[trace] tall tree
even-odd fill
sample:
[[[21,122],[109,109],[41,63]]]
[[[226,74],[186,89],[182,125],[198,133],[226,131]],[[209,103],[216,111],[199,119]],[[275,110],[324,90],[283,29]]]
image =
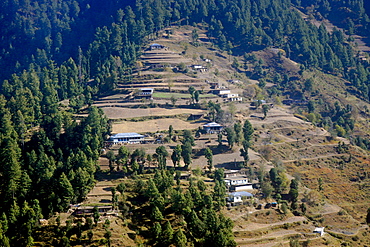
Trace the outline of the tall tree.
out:
[[[229,147],[232,148],[233,148],[236,138],[235,133],[233,129],[229,127],[228,126],[225,130],[228,143]]]
[[[253,134],[254,130],[251,124],[248,120],[245,120],[243,127],[243,131],[244,139],[245,140],[249,142],[250,142]]]
[[[181,156],[182,152],[181,145],[177,145],[174,149],[172,154],[171,157],[173,163],[175,167],[180,165]]]
[[[180,227],[175,233],[173,241],[176,247],[186,247],[187,245],[187,239],[184,233]]]
[[[159,146],[156,150],[157,159],[158,161],[158,165],[159,169],[166,169],[166,162],[168,155],[168,153],[165,147],[163,146]]]
[[[210,148],[206,148],[205,151],[205,156],[207,160],[207,165],[209,170],[211,171],[213,167],[213,154],[211,149]]]

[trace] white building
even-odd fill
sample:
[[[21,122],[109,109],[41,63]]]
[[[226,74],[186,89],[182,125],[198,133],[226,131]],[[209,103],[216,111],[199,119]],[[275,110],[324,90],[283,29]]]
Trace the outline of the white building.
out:
[[[113,135],[110,137],[108,142],[110,142],[113,144],[126,144],[124,143],[131,144],[141,143],[144,141],[144,137],[146,136],[140,134],[134,133],[119,133],[114,135]]]
[[[229,93],[227,94],[223,94],[222,96],[224,99],[224,101],[231,101],[229,102],[236,101],[242,101],[242,97],[238,97],[240,96],[236,93]]]
[[[153,95],[154,91],[154,89],[152,88],[140,88],[136,95],[137,98],[146,98],[151,99]]]
[[[244,185],[249,183],[249,181],[247,177],[245,176],[236,176],[232,177],[229,177],[224,180],[227,186],[238,185]]]
[[[224,98],[224,101],[227,102],[232,102],[236,101],[241,102],[243,100],[242,97],[232,97],[230,98]]]
[[[236,191],[234,192],[243,191],[250,191],[254,189],[253,186],[253,184],[251,183],[247,183],[249,184],[235,185],[230,186],[230,191]]]
[[[223,130],[223,126],[215,122],[212,122],[208,123],[204,125],[203,124],[203,129],[208,133],[218,133]]]
[[[227,198],[228,203],[229,202],[238,203],[243,202],[243,197],[250,198],[254,196],[251,193],[243,191],[239,191],[241,192],[237,192],[229,193],[229,194]]]
[[[326,227],[319,227],[315,228],[316,229],[312,232],[316,233],[319,233],[321,237],[323,236],[325,232],[324,233],[324,228]]]
[[[223,94],[222,97],[225,98],[234,98],[240,96],[236,93],[229,93],[227,94]]]
[[[220,90],[216,90],[216,94],[220,95],[220,96],[228,94],[229,94],[232,92],[228,89],[218,89]]]
[[[206,72],[207,71],[207,67],[205,67],[201,65],[192,65],[193,70],[194,70],[202,72]]]

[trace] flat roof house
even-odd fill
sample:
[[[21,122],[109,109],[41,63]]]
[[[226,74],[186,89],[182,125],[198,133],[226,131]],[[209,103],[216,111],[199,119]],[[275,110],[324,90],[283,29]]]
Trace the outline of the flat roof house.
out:
[[[321,238],[323,236],[325,232],[324,231],[325,227],[319,227],[315,228],[313,232],[316,233],[320,234]]]
[[[203,129],[208,133],[217,133],[221,131],[222,131],[223,127],[223,126],[215,122],[212,122],[208,123],[204,125],[203,124]]]
[[[230,90],[225,88],[224,89],[218,88],[220,89],[213,90],[213,93],[218,95],[221,96],[226,94],[230,94],[231,92]]]
[[[207,71],[207,67],[205,67],[201,65],[192,65],[193,70],[196,70],[202,72],[206,72]]]
[[[144,137],[146,136],[136,133],[120,133],[113,135],[109,138],[109,142],[110,142],[113,144],[131,144],[140,143],[144,142]]]
[[[249,182],[247,177],[245,176],[235,176],[233,177],[229,177],[224,179],[225,182],[227,186],[236,185],[241,185],[248,184]]]
[[[137,94],[136,93],[136,97],[141,98],[146,98],[151,99],[153,94],[154,90],[153,88],[140,88]]]
[[[251,193],[243,191],[239,191],[241,192],[236,192],[230,193],[228,194],[227,201],[235,203],[241,202],[243,201],[242,198],[245,197],[250,198],[254,196]]]
[[[250,191],[254,189],[253,186],[252,182],[247,184],[235,185],[231,185],[229,189],[231,191],[236,191],[234,192],[243,191]]]
[[[240,96],[236,93],[229,93],[227,94],[223,94],[222,97],[225,98],[232,98]]]

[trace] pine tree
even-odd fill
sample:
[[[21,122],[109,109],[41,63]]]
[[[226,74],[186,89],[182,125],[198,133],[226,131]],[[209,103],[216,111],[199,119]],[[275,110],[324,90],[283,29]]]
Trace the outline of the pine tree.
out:
[[[150,216],[151,220],[155,222],[159,222],[163,220],[164,218],[161,212],[158,208],[159,207],[154,206],[152,209],[151,215]]]
[[[207,160],[207,165],[210,171],[212,170],[213,166],[213,154],[211,149],[210,148],[206,148],[205,151],[205,156]]]
[[[247,119],[244,123],[243,130],[244,140],[248,141],[249,142],[250,142],[253,134],[254,130],[251,124]]]
[[[174,237],[173,241],[176,247],[186,247],[187,245],[187,239],[184,233],[180,227],[176,232],[174,236]]]
[[[168,245],[173,242],[172,241],[174,232],[171,225],[169,221],[167,220],[163,227],[161,238],[163,243]]]
[[[158,165],[159,169],[166,169],[166,162],[168,154],[168,153],[165,147],[163,146],[159,146],[156,150],[157,159],[158,161]]]
[[[174,167],[179,166],[180,164],[182,150],[180,145],[177,145],[174,149],[172,154],[171,157],[172,161],[174,165]]]

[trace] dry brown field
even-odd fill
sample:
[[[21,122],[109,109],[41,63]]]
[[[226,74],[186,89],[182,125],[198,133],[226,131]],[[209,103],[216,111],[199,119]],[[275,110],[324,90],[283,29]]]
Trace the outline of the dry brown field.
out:
[[[168,130],[171,124],[175,130],[196,129],[203,124],[207,122],[201,123],[193,123],[185,121],[180,119],[174,118],[164,118],[162,119],[157,119],[145,121],[140,121],[136,122],[130,121],[122,121],[118,123],[114,123],[112,127],[112,133],[120,133],[133,132],[142,133],[166,131]]]
[[[104,107],[103,110],[108,119],[125,119],[142,117],[155,116],[166,116],[186,114],[198,114],[205,113],[205,111],[203,110],[196,109],[176,108],[172,109],[160,108],[148,108],[144,109],[130,108],[108,107]]]

